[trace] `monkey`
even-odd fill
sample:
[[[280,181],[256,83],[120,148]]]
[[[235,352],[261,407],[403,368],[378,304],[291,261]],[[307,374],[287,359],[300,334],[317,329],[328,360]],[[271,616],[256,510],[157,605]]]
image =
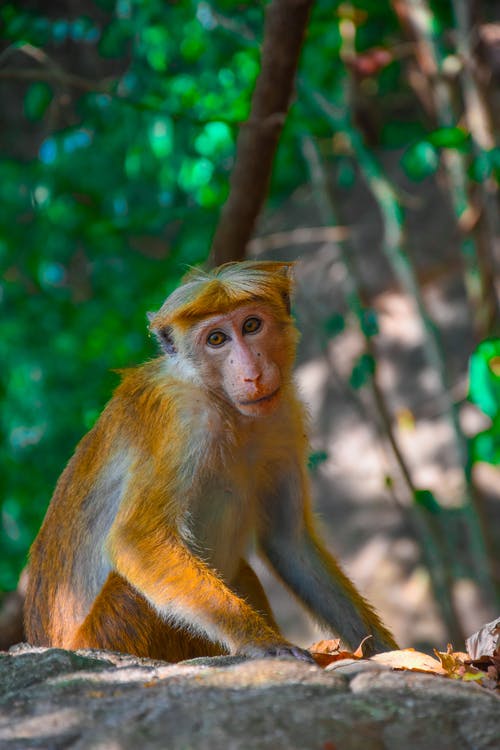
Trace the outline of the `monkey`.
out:
[[[359,593],[321,541],[313,514],[307,470],[308,448],[306,411],[298,396],[292,373],[298,336],[290,305],[293,282],[292,263],[251,260],[225,264],[211,271],[191,270],[156,313],[149,314],[149,328],[160,344],[160,356],[121,372],[121,382],[93,428],[81,440],[58,482],[43,523],[30,551],[25,617],[26,636],[31,644],[76,649],[105,649],[174,662],[196,657],[230,654],[251,657],[285,656],[310,661],[310,653],[288,641],[281,633],[261,583],[246,558],[253,547],[320,624],[338,634],[349,648],[356,648],[367,635],[373,652],[398,648],[371,605]]]

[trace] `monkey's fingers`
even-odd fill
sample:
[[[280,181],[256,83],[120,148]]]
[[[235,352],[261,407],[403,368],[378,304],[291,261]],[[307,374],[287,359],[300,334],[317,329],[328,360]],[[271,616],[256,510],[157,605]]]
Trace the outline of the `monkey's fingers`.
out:
[[[270,653],[270,656],[293,656],[294,659],[299,659],[299,661],[306,661],[310,664],[316,664],[310,653],[304,648],[300,648],[297,646],[280,646],[276,649],[276,653]]]
[[[314,664],[316,663],[310,653],[306,650],[293,645],[278,645],[280,646],[270,647],[265,650],[264,656],[269,657],[283,657],[287,658],[291,657],[303,661]]]
[[[307,662],[315,665],[316,663],[310,653],[306,650],[285,641],[270,643],[269,641],[266,643],[249,643],[237,651],[237,654],[251,658],[292,658]]]

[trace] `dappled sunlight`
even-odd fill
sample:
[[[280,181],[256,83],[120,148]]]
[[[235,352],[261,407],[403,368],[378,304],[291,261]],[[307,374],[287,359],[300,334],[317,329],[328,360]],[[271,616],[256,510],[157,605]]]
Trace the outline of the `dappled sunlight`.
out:
[[[147,328],[146,313],[175,289],[186,268],[206,262],[212,245],[218,262],[249,257],[296,260],[296,293],[291,309],[301,331],[296,376],[311,422],[309,469],[318,511],[331,546],[404,643],[433,642],[476,626],[498,596],[499,505],[498,501],[500,348],[494,266],[499,231],[498,208],[499,161],[493,125],[499,121],[498,77],[495,70],[499,23],[488,3],[475,18],[454,18],[442,4],[329,4],[289,3],[284,34],[274,5],[244,3],[237,13],[205,2],[150,3],[128,0],[116,3],[17,4],[1,3],[0,83],[2,107],[0,175],[0,300],[3,329],[0,344],[1,431],[0,592],[14,590],[57,479],[84,432],[92,428],[119,381],[116,371],[155,358],[159,352]],[[266,584],[277,597],[278,618],[302,644],[314,639],[309,625],[267,573]],[[265,27],[275,20],[279,25],[264,44]],[[56,604],[62,613],[69,602],[64,593]],[[303,9],[301,24],[291,18]]]
[[[55,738],[59,735],[64,735],[68,730],[80,728],[84,719],[84,712],[71,708],[63,708],[55,710],[47,705],[46,712],[40,712],[37,716],[26,718],[17,718],[14,723],[11,717],[0,718],[0,741],[9,742],[25,739],[27,741],[37,738],[41,739],[46,738],[47,742],[52,742],[51,738]]]

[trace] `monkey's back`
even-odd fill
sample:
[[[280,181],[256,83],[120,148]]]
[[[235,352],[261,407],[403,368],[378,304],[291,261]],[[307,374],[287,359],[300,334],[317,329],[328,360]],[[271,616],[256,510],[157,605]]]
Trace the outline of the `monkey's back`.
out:
[[[129,436],[137,430],[134,411],[128,404],[127,390],[144,391],[143,398],[148,398],[148,393],[141,386],[144,379],[142,370],[159,369],[155,362],[125,372],[128,388],[119,387],[92,430],[83,437],[59,479],[39,533],[31,548],[25,609],[25,629],[28,640],[37,645],[68,646],[68,636],[85,617],[108,576],[111,566],[106,553],[106,539],[120,504],[132,459]]]
[[[25,627],[28,640],[37,645],[66,645],[65,634],[84,618],[93,600],[105,581],[110,569],[104,550],[105,540],[118,506],[126,471],[125,461],[108,462],[113,441],[106,433],[106,411],[98,424],[83,438],[59,479],[40,531],[31,549],[25,610]]]

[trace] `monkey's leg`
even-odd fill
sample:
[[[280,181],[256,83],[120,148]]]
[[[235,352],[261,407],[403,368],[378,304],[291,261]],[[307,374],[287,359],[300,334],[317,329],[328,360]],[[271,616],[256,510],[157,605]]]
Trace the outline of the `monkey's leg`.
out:
[[[231,584],[231,588],[259,613],[263,616],[267,623],[280,634],[280,628],[276,622],[266,594],[260,581],[253,569],[246,560],[241,559],[236,577]]]
[[[174,627],[162,620],[146,599],[139,593],[122,577],[115,572],[111,572],[86,618],[75,634],[71,645],[72,649],[90,648],[105,649],[174,662],[195,657],[219,655],[227,652],[221,647],[201,637],[192,635],[186,630]]]

